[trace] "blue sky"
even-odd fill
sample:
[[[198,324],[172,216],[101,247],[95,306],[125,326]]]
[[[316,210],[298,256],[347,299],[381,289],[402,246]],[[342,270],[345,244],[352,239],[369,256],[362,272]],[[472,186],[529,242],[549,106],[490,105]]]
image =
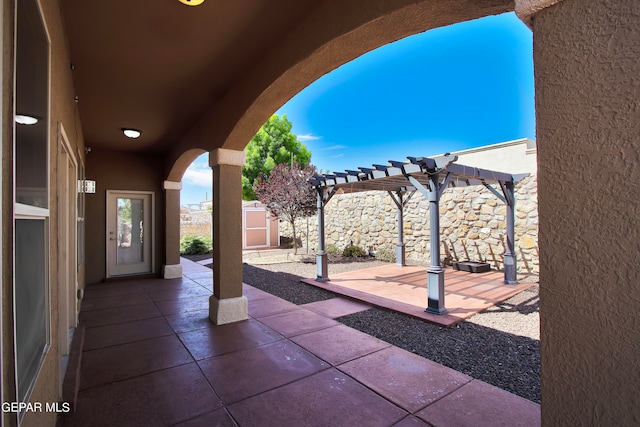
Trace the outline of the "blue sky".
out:
[[[285,114],[293,124],[292,132],[312,151],[311,163],[323,171],[341,171],[374,164],[384,164],[389,160],[406,160],[406,156],[427,156],[527,137],[535,140],[534,84],[533,79],[532,33],[513,13],[509,13],[436,29],[395,42],[368,53],[324,76],[306,88],[279,109],[276,114]],[[211,197],[211,171],[208,165],[208,154],[196,160],[183,176],[182,204],[195,203]]]

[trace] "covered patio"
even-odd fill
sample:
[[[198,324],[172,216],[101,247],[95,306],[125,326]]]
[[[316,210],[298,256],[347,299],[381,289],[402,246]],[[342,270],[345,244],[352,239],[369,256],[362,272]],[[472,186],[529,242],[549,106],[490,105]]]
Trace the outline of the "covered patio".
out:
[[[244,284],[244,293],[249,301],[249,320],[216,326],[208,318],[208,297],[211,293],[211,270],[182,258],[183,277],[175,279],[138,279],[88,286],[81,313],[84,335],[76,389],[66,400],[75,404],[76,411],[60,417],[59,426],[113,425],[140,426],[243,426],[266,425],[290,426],[321,425],[341,426],[364,425],[370,426],[487,425],[533,426],[540,424],[540,405],[396,347],[334,321],[340,313],[324,314],[288,302]]]

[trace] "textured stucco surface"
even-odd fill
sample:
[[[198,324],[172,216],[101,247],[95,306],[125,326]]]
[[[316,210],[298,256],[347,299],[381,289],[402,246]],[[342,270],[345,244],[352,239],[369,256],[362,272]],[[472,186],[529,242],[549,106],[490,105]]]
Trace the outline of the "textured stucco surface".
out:
[[[147,191],[154,191],[155,201],[155,219],[153,239],[155,263],[154,273],[159,274],[161,270],[165,254],[164,247],[164,206],[165,202],[164,197],[161,157],[147,154],[94,150],[86,156],[88,178],[96,181],[96,194],[86,194],[86,231],[87,241],[86,270],[86,283],[96,283],[106,279],[106,190]]]
[[[638,265],[640,249],[639,204],[640,196],[640,4],[637,0],[566,0],[537,14],[533,21],[537,124],[541,268],[540,272],[542,380],[542,417],[544,425],[638,425],[640,421],[640,312],[640,269]]]
[[[59,313],[58,304],[60,288],[57,259],[59,255],[58,224],[58,197],[57,169],[59,150],[59,132],[60,126],[65,130],[72,153],[78,162],[82,162],[83,148],[82,129],[77,125],[78,113],[74,98],[74,92],[71,71],[69,67],[70,62],[60,10],[55,2],[40,2],[42,14],[50,43],[50,106],[49,129],[49,245],[48,251],[49,261],[49,293],[48,297],[51,302],[50,311],[50,347],[45,357],[30,398],[31,402],[57,402],[60,398],[60,384],[62,380],[60,369],[60,362],[63,350],[59,348]],[[57,416],[54,412],[27,412],[22,421],[21,426],[40,426],[54,424]],[[79,287],[84,288],[83,269],[81,268],[77,277]],[[4,414],[9,426],[15,421],[10,414]],[[13,169],[3,163],[3,172]],[[4,283],[4,286],[12,286],[12,278]],[[11,321],[3,324],[4,328],[11,328]],[[12,333],[3,331],[3,339]],[[7,180],[8,185],[13,185],[12,180]],[[13,358],[4,352],[4,357]],[[4,142],[11,145],[11,139]],[[7,400],[12,401],[9,393]]]

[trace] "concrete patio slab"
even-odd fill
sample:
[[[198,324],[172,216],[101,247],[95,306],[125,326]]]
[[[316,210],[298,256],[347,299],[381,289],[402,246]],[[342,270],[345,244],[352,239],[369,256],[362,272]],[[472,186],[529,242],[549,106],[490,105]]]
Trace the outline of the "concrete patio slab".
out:
[[[383,426],[420,427],[428,425],[465,425],[470,418],[472,425],[519,425],[511,420],[523,419],[532,426],[540,425],[540,406],[379,340],[300,306],[296,310],[220,326],[209,321],[207,310],[188,311],[204,296],[195,294],[188,298],[178,298],[174,299],[131,306],[116,307],[107,309],[83,310],[81,318],[89,337],[83,349],[79,372],[81,385],[75,411],[61,416],[58,423],[59,427],[94,426],[241,426],[269,425],[286,426]],[[138,279],[95,286],[94,298],[111,298],[128,284],[145,294],[183,283],[179,281],[164,282],[156,279]],[[181,310],[175,314],[163,314],[157,306],[171,301]],[[265,295],[255,292],[255,300],[248,294],[249,302],[265,301]],[[183,261],[187,271],[196,263]],[[472,416],[465,416],[467,406]]]
[[[539,405],[483,382],[474,380],[416,414],[431,425],[446,427],[492,427],[496,426],[515,427],[526,427],[540,425],[541,421]]]
[[[387,348],[341,365],[337,368],[351,376],[357,378],[365,385],[409,412],[413,413],[440,399],[471,381],[471,377],[396,347]]]
[[[363,311],[371,308],[372,305],[346,298],[338,297],[306,304],[302,305],[302,307],[314,312],[333,319],[347,315]]]

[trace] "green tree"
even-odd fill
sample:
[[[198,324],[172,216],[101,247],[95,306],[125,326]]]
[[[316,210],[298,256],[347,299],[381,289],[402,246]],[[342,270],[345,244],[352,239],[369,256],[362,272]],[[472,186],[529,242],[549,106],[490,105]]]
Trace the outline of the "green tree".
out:
[[[291,164],[295,162],[302,165],[307,165],[311,158],[311,152],[298,140],[296,135],[291,133],[292,124],[284,114],[281,118],[277,115],[272,115],[252,139],[246,148],[246,163],[242,170],[243,200],[258,200],[253,188],[255,180],[263,173],[267,178],[275,166],[281,164]]]

